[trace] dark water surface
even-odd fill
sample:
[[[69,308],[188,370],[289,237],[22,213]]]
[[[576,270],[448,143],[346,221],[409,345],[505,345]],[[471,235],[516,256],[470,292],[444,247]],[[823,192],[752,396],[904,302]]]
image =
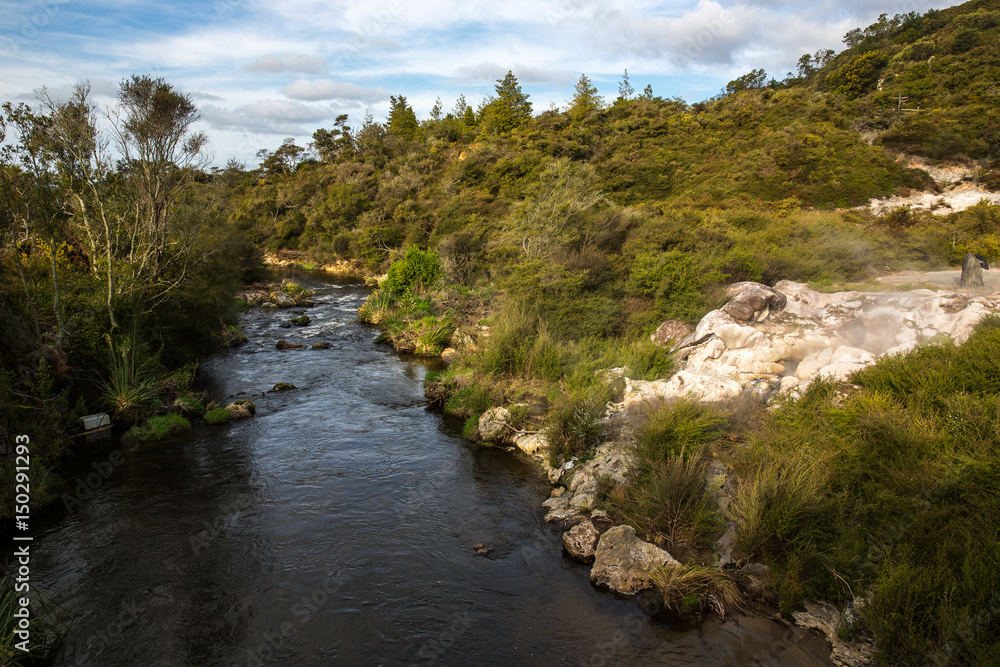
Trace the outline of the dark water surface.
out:
[[[377,664],[570,665],[649,664],[674,665],[818,664],[784,638],[780,625],[758,620],[712,622],[695,629],[675,627],[647,616],[634,602],[617,599],[589,585],[588,570],[563,558],[559,531],[544,522],[541,504],[551,488],[533,465],[508,452],[480,448],[461,438],[454,425],[426,409],[421,386],[426,367],[374,343],[376,330],[351,322],[368,289],[308,272],[296,278],[319,292],[307,328],[281,329],[287,310],[254,310],[244,318],[249,344],[205,361],[201,371],[219,397],[250,397],[257,403],[257,417],[223,426],[196,425],[190,432],[165,442],[123,447],[116,442],[88,446],[71,462],[69,475],[80,479],[115,460],[112,474],[70,511],[54,511],[34,535],[32,578],[36,588],[65,611],[70,635],[58,657],[60,665],[373,665]],[[275,350],[277,338],[308,343],[329,341],[331,350]],[[295,391],[260,395],[277,382],[293,383]],[[487,558],[474,555],[473,545],[480,542],[493,549]]]

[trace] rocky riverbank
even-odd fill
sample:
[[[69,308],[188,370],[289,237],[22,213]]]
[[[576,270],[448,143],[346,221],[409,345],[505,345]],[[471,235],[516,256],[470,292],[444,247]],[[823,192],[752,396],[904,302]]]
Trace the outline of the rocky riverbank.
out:
[[[643,541],[629,525],[615,525],[610,516],[598,508],[602,487],[626,484],[633,454],[628,414],[652,402],[693,398],[705,402],[720,402],[751,394],[764,403],[779,395],[798,395],[814,378],[828,378],[846,385],[850,375],[885,355],[904,353],[925,342],[965,341],[983,315],[1000,311],[1000,297],[995,290],[919,289],[909,291],[820,293],[799,282],[781,281],[773,288],[751,282],[730,286],[728,303],[705,316],[693,331],[671,322],[660,328],[660,341],[675,348],[681,367],[672,377],[650,381],[630,380],[620,368],[609,372],[625,384],[619,400],[607,404],[605,420],[619,435],[578,457],[552,459],[544,433],[519,432],[507,423],[511,414],[502,407],[486,411],[479,420],[479,436],[485,440],[506,440],[537,461],[553,486],[552,496],[544,502],[547,521],[565,529],[564,546],[570,557],[592,565],[591,581],[622,595],[632,596],[658,588],[656,581],[665,571],[690,569],[663,547]],[[706,492],[728,524],[711,548],[711,566],[749,590],[768,588],[768,568],[745,557],[736,546],[735,519],[728,509],[739,480],[735,472],[718,459],[707,468]],[[843,665],[868,664],[874,647],[869,643],[846,644],[838,636],[839,629],[851,623],[854,602],[842,611],[827,602],[810,601],[792,616],[801,627],[817,629],[830,641],[832,662]],[[724,614],[723,592],[715,591],[715,605]]]

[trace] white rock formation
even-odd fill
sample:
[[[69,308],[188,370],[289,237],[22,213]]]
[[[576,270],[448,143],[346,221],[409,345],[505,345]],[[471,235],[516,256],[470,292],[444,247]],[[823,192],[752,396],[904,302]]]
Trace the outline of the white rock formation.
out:
[[[1000,310],[1000,296],[994,293],[922,289],[906,292],[857,292],[819,293],[798,282],[782,281],[773,288],[788,298],[783,311],[775,313],[773,306],[765,318],[750,318],[745,324],[734,320],[724,308],[707,313],[680,351],[685,366],[670,379],[645,382],[628,380],[624,403],[628,405],[655,397],[674,398],[686,396],[705,401],[725,400],[749,389],[768,396],[773,391],[790,391],[822,375],[844,381],[850,374],[871,364],[880,356],[908,351],[918,344],[943,337],[964,341],[982,316]]]

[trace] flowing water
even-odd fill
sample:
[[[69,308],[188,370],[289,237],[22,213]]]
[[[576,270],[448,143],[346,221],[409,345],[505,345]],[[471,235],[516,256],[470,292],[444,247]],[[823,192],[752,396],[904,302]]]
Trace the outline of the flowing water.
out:
[[[759,665],[820,664],[814,639],[807,652],[776,623],[748,618],[681,628],[649,616],[637,603],[591,587],[588,569],[563,557],[559,530],[544,522],[541,504],[551,489],[534,465],[510,452],[479,447],[460,437],[459,426],[426,409],[421,387],[426,366],[373,342],[378,332],[352,321],[368,292],[363,286],[303,272],[296,279],[317,291],[318,305],[308,311],[313,323],[303,328],[281,329],[288,311],[255,309],[243,321],[250,343],[207,360],[201,368],[205,383],[219,397],[250,398],[258,405],[255,418],[214,427],[201,424],[169,441],[128,446],[112,441],[82,446],[68,467],[71,499],[41,522],[31,549],[34,588],[59,607],[70,633],[56,660],[59,665],[541,665],[562,664]],[[309,343],[328,340],[331,349],[275,350],[277,338]],[[295,384],[296,390],[261,395],[279,381]],[[473,553],[478,542],[491,549],[486,558]]]

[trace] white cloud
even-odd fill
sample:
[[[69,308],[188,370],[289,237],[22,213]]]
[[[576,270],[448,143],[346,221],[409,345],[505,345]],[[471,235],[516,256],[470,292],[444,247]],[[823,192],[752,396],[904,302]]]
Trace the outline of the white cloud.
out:
[[[329,68],[329,62],[324,58],[301,54],[285,53],[258,57],[243,68],[250,72],[275,73],[324,74]]]
[[[470,66],[460,67],[455,70],[454,75],[455,80],[459,82],[485,82],[493,83],[504,78],[509,70],[513,73],[520,84],[548,84],[565,85],[576,80],[579,75],[571,71],[559,69],[549,69],[517,64],[507,66],[492,62],[483,62]]]
[[[339,82],[328,79],[322,79],[312,80],[300,79],[283,87],[280,91],[288,97],[293,99],[313,101],[322,100],[331,100],[372,103],[384,100],[389,97],[389,93],[383,88],[367,88],[348,83]]]

